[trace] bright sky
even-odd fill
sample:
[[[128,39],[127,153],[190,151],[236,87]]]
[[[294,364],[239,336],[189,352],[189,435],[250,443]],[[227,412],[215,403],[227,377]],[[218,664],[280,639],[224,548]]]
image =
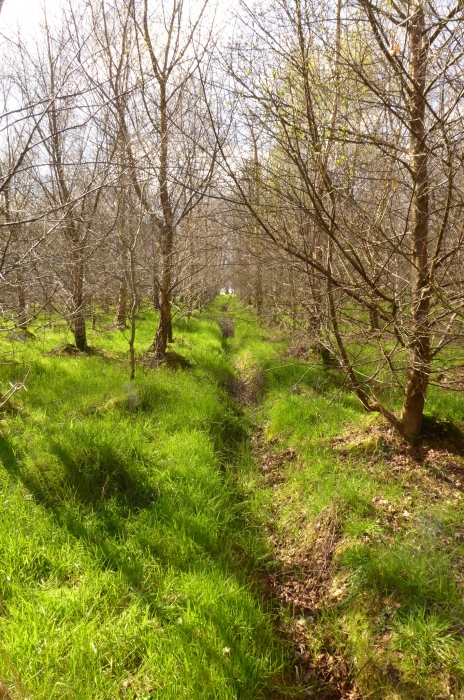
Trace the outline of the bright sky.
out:
[[[0,32],[4,32],[10,29],[15,30],[18,24],[23,34],[33,34],[43,15],[43,9],[44,3],[47,10],[47,14],[51,18],[61,4],[62,0],[4,0],[3,8],[0,17]]]
[[[0,14],[0,34],[4,33],[8,34],[10,29],[14,32],[19,25],[21,32],[24,36],[33,35],[43,16],[43,7],[46,7],[48,19],[51,20],[53,15],[66,0],[4,0],[3,8]],[[210,0],[210,7],[217,6],[216,20],[220,19],[220,25],[225,22],[229,3],[228,0]],[[195,5],[196,0],[191,0],[192,4]]]

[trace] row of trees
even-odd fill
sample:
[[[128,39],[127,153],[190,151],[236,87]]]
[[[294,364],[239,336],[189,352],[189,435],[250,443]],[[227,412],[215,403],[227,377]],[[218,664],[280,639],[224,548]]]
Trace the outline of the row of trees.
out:
[[[119,293],[117,324],[125,325],[128,299],[137,305],[148,290],[161,316],[154,343],[155,359],[163,358],[170,334],[173,295],[182,296],[189,304],[215,294],[219,283],[216,277],[200,289],[194,276],[213,261],[220,275],[220,249],[214,234],[207,236],[208,224],[214,230],[214,205],[207,196],[214,170],[214,147],[202,89],[196,74],[202,46],[195,43],[202,32],[203,6],[195,18],[187,17],[182,2],[150,9],[147,2],[111,3],[103,1],[69,5],[59,26],[49,26],[45,16],[43,29],[33,45],[10,39],[3,69],[3,147],[1,191],[3,195],[3,306],[16,309],[19,328],[27,326],[26,298],[55,309],[69,321],[78,349],[86,350],[86,311],[91,300],[104,301]]]
[[[86,349],[86,308],[118,297],[117,324],[125,325],[128,303],[133,311],[148,296],[161,311],[153,345],[154,359],[162,359],[172,332],[173,304],[188,310],[230,285],[253,299],[259,313],[288,320],[312,338],[323,359],[341,369],[367,411],[378,411],[405,437],[412,440],[420,433],[427,390],[434,372],[456,361],[462,337],[463,282],[462,249],[463,160],[464,148],[462,124],[463,58],[462,2],[433,4],[427,0],[336,0],[323,8],[310,0],[278,0],[262,6],[242,3],[234,23],[221,31],[208,3],[184,5],[183,0],[81,0],[66,7],[60,26],[45,24],[34,46],[10,39],[2,62],[1,251],[2,303],[5,317],[24,330],[32,314],[47,305],[62,313],[71,325],[78,349]],[[403,394],[401,411],[396,412],[394,395],[386,385]]]

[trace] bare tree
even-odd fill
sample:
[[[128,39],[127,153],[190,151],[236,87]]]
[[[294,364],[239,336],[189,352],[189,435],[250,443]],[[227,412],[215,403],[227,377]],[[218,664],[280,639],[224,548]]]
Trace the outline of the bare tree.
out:
[[[460,5],[439,16],[428,3],[400,4],[387,11],[374,3],[362,2],[342,9],[340,3],[332,7],[327,20],[319,16],[311,3],[300,0],[281,0],[270,13],[242,5],[247,44],[236,44],[227,68],[236,85],[235,112],[240,105],[243,115],[252,110],[264,134],[260,153],[261,191],[259,206],[250,196],[240,176],[244,150],[239,121],[234,131],[235,142],[228,152],[222,148],[223,164],[235,187],[235,200],[254,217],[263,236],[305,268],[317,283],[307,285],[315,309],[326,318],[329,332],[320,339],[333,352],[365,409],[380,412],[404,436],[413,441],[420,432],[428,382],[438,354],[461,335],[462,307],[462,268],[458,265],[461,245],[462,167],[459,130],[461,85],[458,66],[462,65]],[[397,414],[388,404],[395,399],[385,394],[386,371],[392,372],[393,386],[403,391],[402,409]],[[373,334],[366,334],[366,315]]]
[[[151,15],[147,0],[140,3],[131,0],[127,8],[135,29],[140,84],[139,113],[130,117],[134,127],[130,130],[127,114],[119,102],[120,123],[125,139],[126,154],[133,186],[141,204],[151,221],[161,254],[161,268],[156,280],[160,296],[160,319],[154,343],[154,358],[163,359],[168,341],[172,336],[172,296],[176,285],[175,262],[175,247],[176,235],[182,222],[204,199],[213,171],[214,160],[204,142],[210,138],[209,125],[202,108],[203,95],[196,85],[196,79],[201,24],[206,4],[201,5],[195,18],[189,18],[182,1],[175,0],[169,5],[161,3]]]

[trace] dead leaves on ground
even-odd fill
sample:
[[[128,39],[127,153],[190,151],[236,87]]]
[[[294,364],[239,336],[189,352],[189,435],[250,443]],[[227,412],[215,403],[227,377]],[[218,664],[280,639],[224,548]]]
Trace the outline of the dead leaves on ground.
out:
[[[339,601],[343,595],[343,582],[334,579],[331,567],[335,552],[342,539],[340,519],[337,506],[323,510],[314,524],[312,532],[305,537],[306,542],[303,547],[288,537],[286,541],[278,535],[271,535],[270,540],[275,553],[275,560],[278,565],[278,570],[272,577],[273,587],[284,604],[290,606],[296,612],[302,614],[313,613],[322,607],[326,607]]]
[[[230,395],[243,405],[249,405],[254,403],[262,389],[264,381],[264,376],[261,370],[257,369],[253,369],[238,377],[231,379],[227,387],[227,389]]]
[[[351,679],[352,675],[349,663],[329,640],[326,648],[315,655],[310,651],[310,638],[315,617],[321,609],[337,605],[343,597],[346,590],[346,582],[334,574],[333,562],[336,551],[342,541],[341,520],[338,506],[334,504],[321,512],[309,531],[304,515],[303,520],[305,525],[304,544],[286,533],[270,532],[269,539],[274,556],[274,568],[269,578],[270,589],[275,593],[283,605],[293,611],[294,615],[289,621],[281,622],[281,632],[293,649],[295,658],[293,672],[295,683],[303,689],[301,697],[325,700],[355,700],[359,697]],[[276,490],[285,479],[285,469],[290,464],[297,464],[298,454],[291,446],[282,452],[276,445],[279,439],[267,440],[261,428],[252,438],[252,447],[255,460],[258,465],[265,484]]]
[[[277,440],[267,441],[262,430],[257,430],[251,439],[253,453],[255,460],[259,467],[260,471],[265,478],[265,483],[274,487],[285,480],[285,466],[297,459],[297,454],[295,450],[290,447],[280,453],[274,449],[267,449],[273,445]]]
[[[358,458],[362,459],[364,469],[375,475],[379,473],[379,469],[387,473],[413,495],[419,494],[429,502],[445,499],[460,502],[464,488],[464,443],[454,429],[445,423],[432,425],[417,446],[411,446],[395,434],[387,425],[373,424],[362,430],[353,430],[335,438],[331,445],[341,459]]]
[[[277,532],[272,522],[269,529],[269,540],[273,550],[274,566],[270,579],[271,588],[285,607],[290,608],[294,614],[288,621],[281,622],[283,635],[295,651],[294,676],[296,684],[302,687],[302,697],[312,697],[324,700],[358,700],[363,697],[356,680],[359,670],[354,659],[347,658],[339,643],[329,638],[312,643],[319,615],[343,601],[348,590],[348,583],[341,567],[337,563],[337,553],[342,551],[345,544],[343,532],[343,511],[335,502],[320,513],[312,524],[304,511],[295,528]],[[371,499],[372,518],[376,520],[387,538],[398,533],[405,536],[420,520],[422,530],[437,524],[423,509],[424,504],[460,504],[464,488],[464,442],[457,431],[445,423],[428,425],[426,434],[419,445],[412,447],[396,436],[388,426],[375,423],[364,429],[355,429],[333,439],[332,446],[340,462],[356,460],[357,467],[371,474],[378,483],[399,483],[403,497],[394,502],[380,492]],[[278,490],[285,480],[286,467],[291,463],[298,465],[298,454],[291,448],[282,451],[275,443],[279,440],[267,441],[261,429],[252,438],[253,452],[265,485]],[[451,548],[464,537],[464,525],[449,542],[449,534],[440,531],[433,534],[440,540],[440,546]],[[390,642],[391,628],[387,628],[378,639],[379,649]],[[398,671],[388,666],[384,674],[390,685],[395,686],[393,675]],[[380,608],[389,608],[394,603],[378,599]],[[371,535],[366,533],[367,545]]]
[[[0,682],[0,700],[12,700],[12,697],[9,691],[7,684],[1,681]]]

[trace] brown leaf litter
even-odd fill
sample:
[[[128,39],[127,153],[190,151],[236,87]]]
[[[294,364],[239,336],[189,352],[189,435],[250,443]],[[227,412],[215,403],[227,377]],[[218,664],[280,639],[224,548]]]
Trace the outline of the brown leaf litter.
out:
[[[288,348],[285,356],[289,358],[294,358],[304,360],[308,360],[313,356],[314,352],[314,347],[305,340],[298,339]]]
[[[266,445],[273,444],[266,440],[262,429],[258,429],[251,438],[253,453],[256,461],[267,485],[274,486],[284,481],[285,477],[284,467],[289,463],[297,460],[297,454],[295,450],[289,447],[284,451],[279,453],[274,450],[267,450]]]
[[[334,576],[333,565],[334,556],[342,541],[341,520],[338,505],[334,505],[322,511],[309,532],[305,530],[304,545],[288,534],[282,535],[270,532],[269,539],[274,555],[275,570],[269,576],[269,587],[285,607],[290,608],[294,614],[290,621],[281,623],[280,631],[294,652],[293,678],[297,686],[301,688],[301,697],[325,700],[355,700],[359,697],[353,677],[352,666],[337,649],[333,641],[327,639],[324,648],[316,656],[311,652],[310,641],[315,617],[321,609],[334,606],[342,599],[346,589],[345,581]],[[277,439],[267,441],[262,429],[258,429],[252,439],[253,454],[267,485],[276,488],[285,480],[285,467],[299,459],[296,451],[292,447],[280,452],[275,446]]]
[[[297,541],[284,540],[275,534],[269,538],[274,549],[277,572],[271,575],[272,587],[284,606],[291,608],[294,616],[282,629],[284,636],[292,645],[295,655],[295,680],[305,686],[305,697],[312,697],[324,700],[355,700],[360,697],[353,681],[353,664],[342,655],[333,640],[326,639],[324,646],[315,656],[311,649],[311,632],[319,611],[336,606],[346,593],[346,582],[335,575],[333,565],[334,556],[342,542],[341,521],[337,505],[324,509],[313,525],[309,538],[305,536],[305,545],[300,547]]]
[[[255,402],[262,388],[264,381],[264,374],[258,369],[256,369],[238,377],[232,378],[228,383],[226,388],[230,395],[243,405],[249,405]]]
[[[4,682],[0,681],[0,700],[12,700],[12,696],[9,691],[8,687]]]
[[[374,423],[362,430],[355,429],[336,437],[332,442],[332,447],[342,459],[361,457],[368,471],[377,472],[380,465],[387,470],[389,474],[413,494],[419,492],[431,502],[443,499],[461,500],[464,487],[464,440],[458,431],[447,422],[429,422],[418,445],[411,446],[402,439],[387,425]]]
[[[294,614],[289,621],[281,622],[281,633],[294,651],[293,677],[297,687],[301,687],[301,696],[323,700],[360,700],[363,696],[355,678],[360,673],[355,661],[347,658],[334,640],[327,638],[315,654],[312,639],[314,626],[321,611],[335,606],[342,601],[347,590],[347,583],[336,565],[336,554],[343,546],[342,515],[336,503],[321,512],[315,522],[310,525],[304,516],[296,534],[275,532],[271,525],[269,536],[275,567],[269,578],[269,586],[284,606],[291,609]],[[392,503],[380,494],[373,498],[372,505],[380,520],[392,533],[404,530],[413,519],[415,501],[421,499],[431,503],[443,500],[452,503],[460,503],[464,482],[464,441],[459,432],[446,422],[430,422],[426,426],[426,431],[418,446],[409,446],[386,425],[374,423],[363,429],[352,429],[332,441],[332,446],[341,460],[356,459],[362,461],[364,469],[377,477],[381,474],[401,484],[406,498],[400,503]],[[265,484],[276,490],[285,480],[285,467],[299,459],[293,448],[282,452],[275,445],[278,439],[267,441],[261,428],[252,438],[252,450]],[[396,669],[388,667],[385,673],[393,685]],[[464,538],[464,528],[455,536]]]
[[[449,368],[438,374],[433,377],[435,383],[439,386],[447,390],[462,391],[464,390],[464,365],[460,364]]]

